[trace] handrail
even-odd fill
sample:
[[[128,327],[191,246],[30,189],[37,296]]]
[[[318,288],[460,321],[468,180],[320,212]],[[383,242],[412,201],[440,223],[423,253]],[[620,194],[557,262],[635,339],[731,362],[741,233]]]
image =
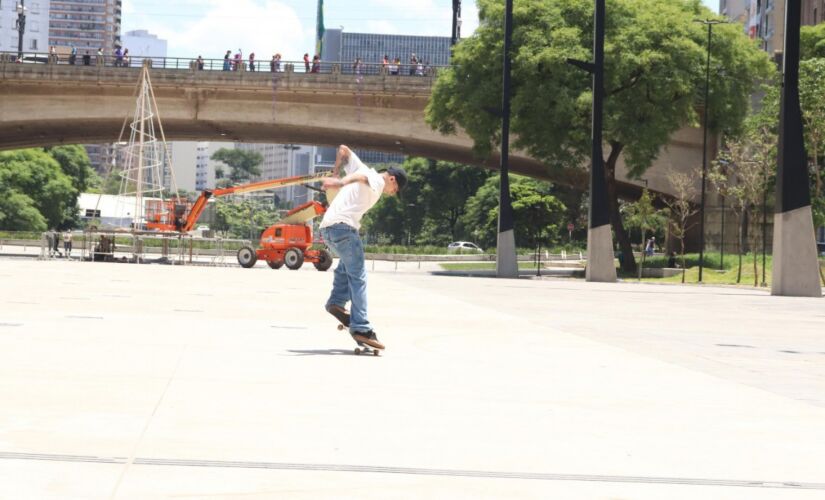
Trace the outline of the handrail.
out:
[[[321,61],[316,64],[299,61],[277,61],[258,59],[251,61],[247,58],[239,59],[209,59],[185,57],[152,57],[99,55],[95,52],[84,50],[75,56],[40,52],[24,52],[19,60],[17,51],[0,51],[0,64],[16,63],[31,64],[52,64],[64,66],[138,68],[145,64],[154,69],[199,71],[211,71],[257,73],[289,73],[367,75],[407,76],[418,77],[435,75],[442,70],[453,66],[447,65],[435,65],[423,63],[415,64],[408,62],[399,64],[378,62],[328,61]]]

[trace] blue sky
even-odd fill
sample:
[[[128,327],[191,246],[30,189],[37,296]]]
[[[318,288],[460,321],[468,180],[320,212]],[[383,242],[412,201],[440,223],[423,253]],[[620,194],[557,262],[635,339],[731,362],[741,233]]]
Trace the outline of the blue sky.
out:
[[[244,55],[254,51],[258,59],[269,59],[276,52],[281,52],[285,60],[298,60],[306,52],[313,52],[316,12],[316,0],[123,0],[123,31],[145,29],[168,41],[169,56],[216,58],[222,58],[226,50],[243,49]],[[325,23],[327,28],[344,27],[345,31],[397,34],[450,36],[452,0],[325,0]],[[462,34],[466,36],[477,27],[477,12],[474,0],[464,0]],[[714,11],[718,10],[718,0],[702,0]]]

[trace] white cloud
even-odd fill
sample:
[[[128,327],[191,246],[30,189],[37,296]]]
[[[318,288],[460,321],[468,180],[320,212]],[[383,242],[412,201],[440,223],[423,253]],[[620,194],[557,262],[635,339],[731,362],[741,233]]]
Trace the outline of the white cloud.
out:
[[[205,58],[221,59],[226,50],[231,50],[233,54],[240,48],[245,56],[254,51],[258,60],[269,60],[275,52],[280,52],[286,60],[298,60],[304,52],[311,51],[311,47],[305,47],[307,39],[312,40],[313,34],[306,34],[297,14],[292,8],[278,1],[257,2],[252,0],[207,0],[209,1],[190,2],[193,8],[181,10],[200,14],[192,17],[186,15],[162,17],[160,22],[155,18],[150,31],[162,38],[168,40],[169,56],[194,57],[201,55]],[[180,3],[176,1],[175,12],[181,12]]]

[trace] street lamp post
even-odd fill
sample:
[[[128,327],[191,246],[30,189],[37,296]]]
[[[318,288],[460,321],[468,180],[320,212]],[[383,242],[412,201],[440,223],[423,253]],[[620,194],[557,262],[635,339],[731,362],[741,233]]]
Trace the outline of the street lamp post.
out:
[[[704,97],[703,138],[703,151],[700,210],[701,214],[700,223],[700,245],[699,268],[698,280],[701,284],[703,278],[704,253],[705,241],[705,233],[704,229],[705,219],[706,179],[707,173],[707,149],[708,133],[709,99],[709,86],[712,34],[712,29],[714,25],[727,23],[726,21],[711,19],[695,20],[693,21],[699,23],[706,25],[708,29],[708,36],[705,93]]]
[[[16,21],[16,28],[18,31],[18,57],[22,62],[23,54],[23,39],[25,31],[26,15],[27,8],[25,7],[24,0],[20,0],[16,7],[18,17]]]
[[[451,42],[451,46],[455,45],[460,40],[461,18],[461,0],[452,0],[453,8],[452,31]]]

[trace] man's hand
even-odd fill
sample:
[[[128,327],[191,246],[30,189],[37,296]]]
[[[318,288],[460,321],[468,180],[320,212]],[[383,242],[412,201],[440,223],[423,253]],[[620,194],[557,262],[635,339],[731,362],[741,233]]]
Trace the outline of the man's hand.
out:
[[[336,158],[332,174],[334,177],[338,177],[339,175],[341,165],[346,163],[349,161],[351,150],[345,145],[341,145],[337,150],[336,154]]]
[[[342,179],[337,177],[325,177],[322,181],[322,189],[326,191],[326,190],[331,189],[337,189],[341,188],[344,184]]]

